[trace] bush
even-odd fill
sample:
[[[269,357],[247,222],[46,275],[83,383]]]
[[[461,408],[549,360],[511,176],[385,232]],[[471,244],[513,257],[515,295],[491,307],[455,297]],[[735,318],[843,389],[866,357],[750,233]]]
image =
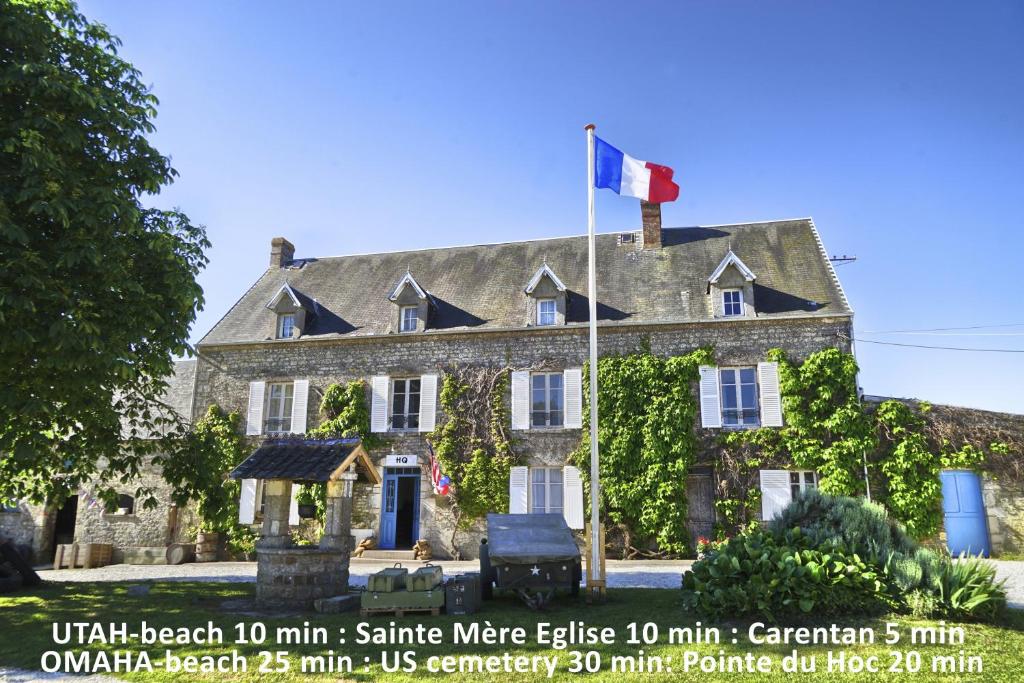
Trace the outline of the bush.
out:
[[[936,578],[936,595],[939,610],[943,615],[960,619],[993,619],[1006,607],[1005,581],[996,581],[995,567],[979,557],[962,557],[956,563],[947,558],[941,564]]]
[[[817,542],[838,540],[852,551],[883,565],[891,556],[904,557],[913,557],[918,548],[917,543],[907,535],[902,526],[890,517],[882,506],[860,498],[827,495],[811,489],[795,499],[771,524],[771,528],[776,532],[797,527]]]
[[[896,605],[895,597],[881,567],[834,543],[819,544],[797,528],[780,534],[758,529],[736,536],[702,560],[696,562],[683,578],[684,605],[706,618],[717,619],[727,616],[763,615],[767,618],[813,612],[819,615],[882,612]]]

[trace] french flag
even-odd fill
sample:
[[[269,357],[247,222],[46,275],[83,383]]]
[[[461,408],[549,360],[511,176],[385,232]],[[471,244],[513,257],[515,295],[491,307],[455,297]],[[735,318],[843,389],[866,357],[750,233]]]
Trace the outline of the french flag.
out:
[[[595,187],[610,189],[620,195],[637,198],[653,203],[662,203],[677,200],[679,193],[679,186],[672,181],[673,170],[668,167],[634,159],[621,151],[595,136]]]

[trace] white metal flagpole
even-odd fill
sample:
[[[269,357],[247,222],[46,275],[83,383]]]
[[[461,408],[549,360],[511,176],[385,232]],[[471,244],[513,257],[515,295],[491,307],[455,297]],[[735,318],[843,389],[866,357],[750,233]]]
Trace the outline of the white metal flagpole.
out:
[[[589,579],[595,581],[603,580],[601,573],[601,555],[604,550],[600,542],[598,432],[598,402],[597,303],[596,278],[594,182],[595,168],[595,124],[588,124],[585,128],[587,136],[587,181],[588,203],[588,286],[589,308],[589,354],[590,445],[591,535],[591,556],[588,562]]]

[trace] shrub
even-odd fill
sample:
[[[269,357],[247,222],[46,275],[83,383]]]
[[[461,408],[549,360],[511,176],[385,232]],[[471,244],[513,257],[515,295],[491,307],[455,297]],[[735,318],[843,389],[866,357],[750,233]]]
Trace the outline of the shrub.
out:
[[[703,559],[696,562],[683,578],[684,605],[706,618],[718,619],[727,616],[763,615],[768,618],[814,611],[818,614],[878,613],[896,605],[896,600],[881,567],[834,543],[817,544],[814,540],[797,528],[780,534],[758,529],[734,537]]]
[[[797,527],[817,542],[837,540],[852,551],[881,564],[885,564],[891,556],[904,557],[913,557],[918,548],[916,542],[908,536],[901,525],[889,517],[882,506],[860,498],[827,495],[811,489],[797,498],[771,523],[771,528],[776,532]]]
[[[936,580],[936,595],[939,610],[946,616],[961,618],[991,619],[997,616],[1006,606],[1005,582],[996,580],[995,569],[992,564],[978,557],[961,557],[956,563],[947,558],[940,565]]]

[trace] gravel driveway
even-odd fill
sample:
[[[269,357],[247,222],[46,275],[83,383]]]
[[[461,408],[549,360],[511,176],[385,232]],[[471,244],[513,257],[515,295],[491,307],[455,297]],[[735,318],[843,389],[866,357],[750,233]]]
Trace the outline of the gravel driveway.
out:
[[[39,572],[45,581],[142,581],[151,580],[172,581],[255,582],[256,562],[220,562],[215,563],[193,563],[173,566],[165,565],[112,565],[98,569],[44,570]],[[690,567],[691,561],[625,561],[607,560],[608,586],[620,588],[679,588],[681,573]],[[999,578],[1006,580],[1009,601],[1012,607],[1024,608],[1024,561],[994,561]],[[355,586],[364,586],[369,574],[394,565],[393,561],[353,559],[350,566],[350,583]],[[436,561],[447,575],[479,570],[477,561]],[[419,563],[405,563],[412,568]]]

